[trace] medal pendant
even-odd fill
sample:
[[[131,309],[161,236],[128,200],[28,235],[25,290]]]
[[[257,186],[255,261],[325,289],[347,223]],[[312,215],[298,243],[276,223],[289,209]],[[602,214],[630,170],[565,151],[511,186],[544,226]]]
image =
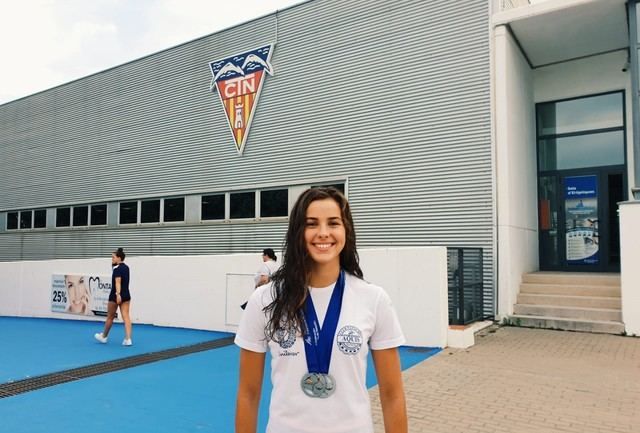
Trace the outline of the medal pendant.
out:
[[[313,398],[328,398],[335,390],[335,381],[331,375],[320,373],[306,373],[301,380],[301,388],[306,395]]]

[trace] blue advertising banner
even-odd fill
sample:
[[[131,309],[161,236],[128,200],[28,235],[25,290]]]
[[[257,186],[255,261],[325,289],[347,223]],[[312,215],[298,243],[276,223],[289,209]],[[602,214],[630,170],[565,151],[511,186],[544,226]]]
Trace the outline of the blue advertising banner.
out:
[[[594,265],[599,263],[599,245],[598,222],[597,193],[597,175],[581,176],[565,177],[565,183],[566,257],[568,264],[573,265]]]

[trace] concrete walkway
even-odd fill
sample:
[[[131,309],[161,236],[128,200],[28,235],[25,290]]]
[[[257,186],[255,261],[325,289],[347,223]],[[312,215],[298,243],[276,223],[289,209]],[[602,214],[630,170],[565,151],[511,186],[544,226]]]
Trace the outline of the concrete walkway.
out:
[[[530,433],[564,432],[587,433],[640,432],[640,338],[623,337],[619,336],[509,327],[492,327],[476,335],[476,346],[465,350],[447,349],[403,373],[409,414],[409,432],[414,433]],[[376,432],[384,432],[377,391],[374,387],[371,392]]]

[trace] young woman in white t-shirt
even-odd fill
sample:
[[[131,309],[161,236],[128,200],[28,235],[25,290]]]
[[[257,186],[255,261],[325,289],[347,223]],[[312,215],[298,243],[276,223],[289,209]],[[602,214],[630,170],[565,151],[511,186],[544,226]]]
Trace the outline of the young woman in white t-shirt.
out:
[[[300,196],[291,212],[282,266],[272,277],[271,283],[260,287],[252,294],[242,318],[235,341],[240,347],[240,376],[236,412],[236,433],[256,433],[258,413],[266,352],[271,354],[271,378],[273,386],[267,433],[373,433],[373,425],[366,383],[367,354],[371,349],[377,377],[386,433],[407,433],[406,407],[397,347],[404,343],[404,338],[389,298],[383,289],[363,281],[356,247],[356,239],[349,205],[344,196],[334,188],[311,188]],[[323,339],[326,345],[316,353],[314,341],[321,332],[320,345]],[[309,359],[320,360],[323,367],[317,369]],[[309,320],[316,315],[317,321]],[[310,326],[314,332],[307,332]]]
[[[277,262],[277,257],[273,249],[269,248],[265,248],[263,251],[262,258],[263,262],[262,264],[256,273],[255,278],[254,276],[255,288],[256,288],[269,282],[272,274],[276,271],[278,267]]]

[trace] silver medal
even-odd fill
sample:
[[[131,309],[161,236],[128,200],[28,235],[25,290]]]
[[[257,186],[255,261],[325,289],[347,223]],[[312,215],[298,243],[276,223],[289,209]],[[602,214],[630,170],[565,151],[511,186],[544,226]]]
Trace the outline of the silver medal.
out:
[[[314,398],[328,398],[335,390],[335,381],[331,375],[320,373],[306,373],[301,380],[301,386],[304,393],[308,396]]]

